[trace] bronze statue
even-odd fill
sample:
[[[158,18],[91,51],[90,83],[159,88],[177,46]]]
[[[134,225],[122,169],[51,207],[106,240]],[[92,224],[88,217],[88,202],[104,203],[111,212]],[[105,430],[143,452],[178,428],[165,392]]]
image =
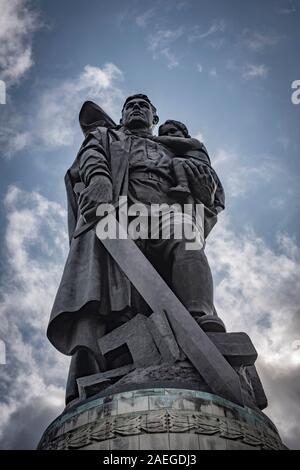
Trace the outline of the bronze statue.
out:
[[[47,429],[38,445],[40,449],[92,449],[96,450],[167,449],[284,449],[274,424],[261,412],[267,405],[267,399],[255,366],[257,352],[247,334],[242,332],[228,332],[214,309],[212,276],[204,251],[205,241],[224,206],[224,191],[203,144],[190,136],[187,127],[179,121],[169,120],[160,127],[158,137],[151,134],[158,121],[156,109],[146,95],[138,94],[126,98],[119,126],[95,103],[87,102],[82,107],[79,118],[85,139],[74,162],[65,177],[68,199],[68,218],[70,250],[50,318],[48,337],[57,350],[72,357],[66,392],[66,409]],[[152,231],[153,209],[159,207],[156,230]],[[185,231],[176,232],[185,225],[196,229],[189,234]],[[143,216],[135,217],[137,206]],[[128,218],[124,223],[124,207]]]
[[[122,118],[118,127],[94,104],[90,103],[81,113],[81,124],[86,137],[73,164],[67,173],[65,178],[68,200],[68,221],[70,248],[62,278],[52,310],[48,331],[48,338],[59,351],[72,357],[67,388],[66,401],[70,401],[78,396],[76,379],[122,365],[122,355],[105,357],[101,354],[97,344],[99,338],[123,324],[138,313],[149,314],[149,308],[121,270],[97,238],[94,223],[98,205],[102,203],[116,203],[120,196],[128,196],[129,205],[139,201],[147,206],[154,204],[171,204],[176,202],[176,195],[169,190],[177,184],[173,166],[174,154],[170,140],[152,136],[153,128],[158,122],[157,110],[146,95],[138,94],[127,98],[122,109]],[[136,243],[204,331],[225,331],[224,325],[217,315],[213,303],[213,283],[210,269],[204,250],[186,251],[184,239],[171,239],[140,240]],[[206,238],[216,222],[218,213],[224,208],[224,193],[220,182],[210,163],[206,148],[198,140],[196,151],[202,158],[178,158],[178,163],[184,163],[186,182],[190,199],[194,204],[202,202],[205,206],[204,232]],[[75,187],[79,183],[84,184],[78,194]],[[90,223],[89,230],[81,229]],[[73,233],[83,232],[75,238]],[[185,157],[184,153],[176,156]]]

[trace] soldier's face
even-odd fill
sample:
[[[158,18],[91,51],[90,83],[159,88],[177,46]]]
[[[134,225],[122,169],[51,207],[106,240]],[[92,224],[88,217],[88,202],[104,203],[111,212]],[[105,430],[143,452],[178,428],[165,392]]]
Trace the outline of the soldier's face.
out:
[[[153,125],[153,111],[151,105],[146,101],[140,98],[134,98],[127,103],[123,111],[122,118],[122,122],[124,126],[130,129],[145,127],[150,129]]]

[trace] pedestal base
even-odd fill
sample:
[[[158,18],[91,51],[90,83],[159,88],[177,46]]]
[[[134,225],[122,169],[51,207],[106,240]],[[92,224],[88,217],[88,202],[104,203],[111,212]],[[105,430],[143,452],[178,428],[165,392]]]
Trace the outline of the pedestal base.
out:
[[[185,389],[155,388],[153,389],[143,389],[114,394],[100,398],[94,397],[69,408],[51,424],[42,437],[38,448],[46,450],[50,449],[65,450],[73,449],[90,450],[233,450],[257,450],[261,449],[280,450],[285,448],[273,423],[261,411],[239,406],[231,402],[209,393]]]

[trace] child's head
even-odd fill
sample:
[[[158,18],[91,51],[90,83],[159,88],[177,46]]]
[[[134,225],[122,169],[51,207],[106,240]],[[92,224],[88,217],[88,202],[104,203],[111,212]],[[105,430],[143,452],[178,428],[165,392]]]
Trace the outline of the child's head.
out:
[[[178,121],[174,120],[168,120],[159,127],[158,134],[160,136],[181,137],[186,138],[190,138],[190,136],[187,127],[182,123]]]

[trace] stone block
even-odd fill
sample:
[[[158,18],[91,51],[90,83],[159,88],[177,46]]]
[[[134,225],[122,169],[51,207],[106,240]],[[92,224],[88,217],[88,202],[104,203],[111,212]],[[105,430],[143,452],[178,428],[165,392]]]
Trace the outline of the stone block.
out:
[[[250,380],[254,394],[257,405],[261,410],[265,409],[268,405],[267,397],[266,397],[261,381],[259,377],[255,366],[254,365],[246,368],[246,371]]]
[[[160,353],[162,357],[164,362],[174,363],[179,360],[185,360],[185,355],[180,349],[175,338],[165,313],[163,312],[156,312],[151,315],[148,319],[148,326],[153,338]]]
[[[135,368],[141,368],[150,366],[161,363],[161,357],[150,332],[147,323],[147,317],[139,314],[132,319],[101,338],[98,341],[98,345],[103,355],[104,355],[116,349],[125,344],[127,345],[133,360],[133,364]]]
[[[257,352],[252,342],[247,334],[242,332],[236,333],[207,333],[208,336],[215,345],[221,353],[228,361],[232,366],[237,367],[244,365],[253,365],[257,358]]]
[[[114,369],[101,373],[95,374],[77,379],[77,383],[79,392],[79,396],[82,400],[92,395],[100,392],[106,388],[107,386],[111,384],[111,380],[114,379],[120,378],[128,373],[132,370],[133,366],[131,365],[127,365],[122,367]]]

